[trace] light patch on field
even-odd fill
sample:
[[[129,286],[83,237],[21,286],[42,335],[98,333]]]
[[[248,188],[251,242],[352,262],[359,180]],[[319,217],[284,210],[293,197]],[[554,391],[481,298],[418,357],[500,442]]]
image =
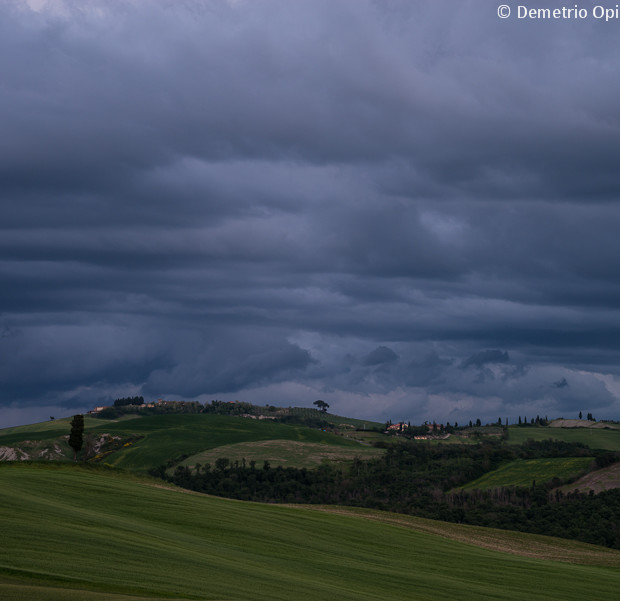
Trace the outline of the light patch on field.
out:
[[[620,488],[620,462],[612,465],[592,472],[585,475],[573,483],[560,488],[564,492],[570,492],[577,490],[580,492],[588,492],[592,490],[596,493],[609,489]]]
[[[358,457],[365,459],[369,459],[382,454],[383,450],[370,447],[346,447],[316,443],[309,443],[286,440],[269,440],[267,441],[246,442],[221,446],[192,456],[183,461],[181,465],[193,467],[197,464],[214,463],[217,458],[227,458],[232,462],[246,460],[246,464],[253,460],[261,467],[264,460],[269,461],[272,467],[280,465],[284,467],[307,468],[313,468],[325,461],[350,461]]]
[[[602,422],[595,422],[587,420],[569,419],[559,419],[552,421],[549,425],[549,427],[556,428],[582,428],[605,429],[620,429],[618,425]]]
[[[525,460],[519,459],[511,462],[483,475],[479,478],[458,488],[466,490],[477,489],[485,490],[509,486],[531,486],[534,481],[540,483],[552,480],[555,477],[562,479],[577,477],[587,469],[593,461],[592,457],[570,457],[566,458],[542,458]]]

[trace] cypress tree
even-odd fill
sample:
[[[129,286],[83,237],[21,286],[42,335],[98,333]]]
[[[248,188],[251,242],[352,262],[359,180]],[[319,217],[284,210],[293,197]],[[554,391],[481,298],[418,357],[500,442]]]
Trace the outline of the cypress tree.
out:
[[[78,414],[73,416],[71,423],[71,430],[69,438],[69,445],[74,451],[74,460],[77,461],[77,454],[81,449],[83,445],[84,422],[84,418],[82,414]]]

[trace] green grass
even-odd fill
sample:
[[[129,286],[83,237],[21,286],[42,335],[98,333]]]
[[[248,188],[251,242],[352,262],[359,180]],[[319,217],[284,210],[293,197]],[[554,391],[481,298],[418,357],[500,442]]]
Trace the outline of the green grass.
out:
[[[25,440],[35,441],[52,440],[57,440],[64,436],[69,434],[70,430],[69,422],[65,425],[58,420],[57,422],[51,422],[54,428],[38,428],[39,424],[34,424],[31,430],[28,426],[21,426],[19,428],[9,428],[4,430],[0,430],[0,445],[5,446],[10,446],[15,445]]]
[[[579,476],[592,463],[593,459],[586,457],[570,457],[568,458],[547,458],[527,460],[516,460],[485,474],[481,477],[459,488],[462,489],[488,489],[511,486],[531,486],[533,481],[540,484],[556,477],[563,479]]]
[[[370,430],[373,429],[379,429],[382,431],[385,427],[385,423],[340,416],[327,412],[323,412],[317,409],[312,408],[294,407],[289,409],[289,414],[304,417],[318,418],[335,426],[346,424],[357,428]]]
[[[26,425],[18,426],[0,429],[0,445],[12,445],[20,442],[26,439],[35,441],[46,440],[55,440],[68,435],[71,428],[70,423],[73,417],[69,417]],[[135,419],[139,416],[133,415],[123,416],[115,420],[102,420],[88,415],[84,416],[85,429],[87,430],[106,424],[115,424],[130,420]]]
[[[372,443],[378,441],[382,441],[386,440],[386,435],[382,433],[375,431],[352,431],[344,430],[340,432],[343,436],[368,443]]]
[[[463,601],[552,601],[615,600],[620,582],[620,568],[566,563],[529,558],[481,548],[411,528],[415,522],[379,521],[350,513],[342,515],[299,508],[239,502],[161,488],[136,477],[64,465],[12,464],[0,466],[0,517],[3,539],[0,548],[0,598],[6,601],[80,600],[113,601],[166,598],[253,601],[378,600]],[[569,543],[586,555],[599,552],[596,547]],[[602,549],[600,557],[610,557],[620,566],[620,553]]]
[[[602,449],[614,451],[620,451],[620,429],[611,430],[588,428],[563,428],[527,427],[509,426],[509,442],[513,444],[520,444],[532,439],[537,441],[541,440],[552,439],[561,440],[567,442],[581,442],[594,449]]]
[[[287,440],[357,448],[360,444],[322,431],[300,426],[286,425],[267,420],[262,421],[238,417],[204,414],[175,414],[152,416],[116,423],[103,423],[92,430],[124,436],[145,436],[130,447],[121,450],[106,458],[106,462],[116,467],[140,471],[163,464],[170,459],[184,454],[191,455],[226,445],[244,442],[254,442],[270,440]]]
[[[351,461],[357,457],[368,460],[382,455],[385,450],[363,445],[348,446],[320,443],[302,442],[290,440],[269,440],[265,441],[253,441],[221,446],[193,455],[179,464],[192,467],[198,463],[202,465],[209,462],[212,466],[216,459],[222,457],[228,458],[232,462],[245,460],[247,464],[254,459],[260,468],[265,460],[269,461],[272,467],[280,466],[311,469],[318,467],[323,461]]]
[[[107,433],[127,439],[139,437],[129,446],[121,449],[105,457],[104,461],[112,466],[142,472],[165,463],[170,459],[185,455],[192,455],[225,445],[272,440],[286,440],[324,445],[346,449],[366,449],[359,442],[323,431],[302,426],[281,424],[268,420],[262,421],[244,418],[207,414],[170,414],[141,417],[134,416],[113,420],[104,420],[87,416],[85,420],[85,434],[91,432],[97,434]],[[62,420],[0,430],[0,445],[18,445],[25,440],[36,441],[50,441],[59,440],[70,433],[70,418]],[[69,458],[71,453],[66,441],[61,439],[61,446],[66,447]]]

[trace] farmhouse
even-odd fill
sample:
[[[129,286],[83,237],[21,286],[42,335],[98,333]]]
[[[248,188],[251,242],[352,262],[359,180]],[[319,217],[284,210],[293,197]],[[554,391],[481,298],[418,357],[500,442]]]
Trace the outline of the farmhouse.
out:
[[[89,414],[98,413],[106,409],[110,409],[112,407],[108,406],[98,406],[94,408],[94,409],[87,412]]]

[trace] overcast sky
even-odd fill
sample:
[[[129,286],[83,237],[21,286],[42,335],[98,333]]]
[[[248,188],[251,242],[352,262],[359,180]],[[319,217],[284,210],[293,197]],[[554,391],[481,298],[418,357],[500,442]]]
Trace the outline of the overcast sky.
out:
[[[231,400],[309,407],[320,398],[337,414],[370,419],[459,421],[542,416],[573,418],[591,411],[596,419],[620,417],[620,20],[596,20],[587,1],[588,19],[524,20],[497,16],[498,3],[485,0],[169,0],[132,1],[0,0],[0,427],[69,415],[137,393],[148,399]]]

